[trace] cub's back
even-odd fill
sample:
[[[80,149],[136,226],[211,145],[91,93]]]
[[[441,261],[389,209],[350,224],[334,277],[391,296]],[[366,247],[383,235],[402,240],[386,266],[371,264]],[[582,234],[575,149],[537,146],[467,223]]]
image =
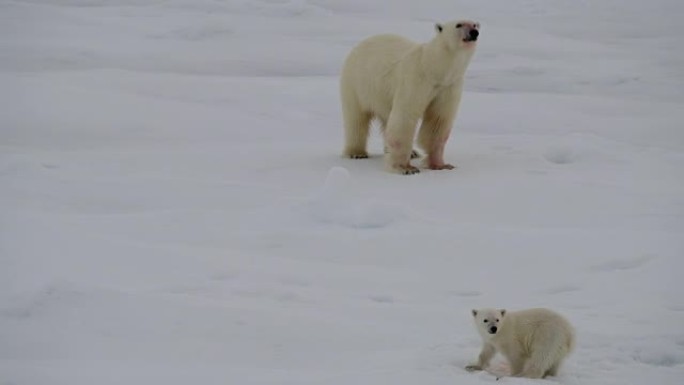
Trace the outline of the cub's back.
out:
[[[571,351],[574,346],[574,329],[567,319],[560,314],[549,309],[541,308],[528,309],[516,311],[512,313],[515,317],[515,321],[519,328],[532,335],[541,333],[539,328],[556,335],[562,335],[567,339],[566,342]]]

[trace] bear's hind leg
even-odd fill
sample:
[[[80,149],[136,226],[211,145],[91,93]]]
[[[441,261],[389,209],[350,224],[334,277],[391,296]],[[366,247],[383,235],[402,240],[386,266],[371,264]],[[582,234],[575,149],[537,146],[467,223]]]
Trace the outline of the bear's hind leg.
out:
[[[343,115],[345,135],[345,145],[343,155],[352,159],[361,159],[368,158],[367,148],[367,144],[372,117],[371,113],[362,111],[358,106],[355,100],[349,100],[343,97],[342,109]]]
[[[548,368],[544,374],[544,377],[551,376],[557,376],[558,371],[560,366],[560,363],[555,363],[549,369]]]
[[[533,362],[528,362],[528,363],[525,368],[522,372],[520,376],[522,377],[536,379],[543,378],[545,371],[532,363]]]
[[[521,376],[529,378],[544,378],[555,366],[557,370],[558,358],[557,360],[558,354],[554,347],[559,345],[556,336],[553,335],[553,330],[543,328],[539,328],[536,332],[539,339],[545,344],[536,346],[527,360]]]

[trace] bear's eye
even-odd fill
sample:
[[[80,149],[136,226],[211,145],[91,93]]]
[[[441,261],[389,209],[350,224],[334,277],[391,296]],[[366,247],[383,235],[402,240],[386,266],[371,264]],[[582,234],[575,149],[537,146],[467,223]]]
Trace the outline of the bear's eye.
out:
[[[496,319],[496,322],[499,322],[499,319]]]
[[[459,22],[457,25],[456,23],[456,28],[461,28],[462,26],[461,22],[460,24]]]
[[[487,323],[489,322],[488,319],[483,319],[485,320],[482,322]]]

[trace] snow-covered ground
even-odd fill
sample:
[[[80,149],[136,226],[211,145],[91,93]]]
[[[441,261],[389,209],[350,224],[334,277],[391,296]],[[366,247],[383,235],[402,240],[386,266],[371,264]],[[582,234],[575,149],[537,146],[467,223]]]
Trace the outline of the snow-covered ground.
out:
[[[499,0],[493,1],[219,0],[3,0],[0,11],[0,385],[84,384],[358,384],[427,385],[495,383],[491,373],[468,373],[462,368],[475,358],[481,345],[469,309],[490,306],[514,309],[545,305],[562,313],[577,327],[578,347],[557,377],[545,381],[572,385],[681,384],[684,377],[684,37],[681,27],[684,4],[679,0]],[[371,160],[341,160],[342,134],[336,78],[345,54],[357,41],[373,33],[396,32],[420,41],[432,37],[434,21],[469,17],[482,23],[482,38],[468,73],[462,108],[445,155],[459,169],[403,177],[383,172],[379,135],[374,132]],[[532,384],[534,380],[503,378],[502,384]]]

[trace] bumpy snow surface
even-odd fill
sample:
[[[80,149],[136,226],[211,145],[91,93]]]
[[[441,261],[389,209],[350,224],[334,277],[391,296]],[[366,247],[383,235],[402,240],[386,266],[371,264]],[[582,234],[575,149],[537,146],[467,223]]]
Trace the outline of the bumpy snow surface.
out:
[[[684,123],[684,3],[678,0],[498,0],[494,1],[238,0],[0,0],[0,385],[214,384],[429,385],[496,383],[491,372],[467,373],[463,367],[475,359],[481,345],[469,309],[479,307],[524,308],[542,306],[560,311],[576,326],[578,346],[552,383],[586,385],[669,385],[684,383]],[[481,41],[468,73],[462,105],[445,156],[459,168],[400,177],[383,171],[381,138],[374,129],[369,160],[341,159],[342,128],[337,81],[344,57],[354,44],[369,34],[395,32],[421,42],[432,38],[434,21],[464,18],[482,22]],[[534,380],[503,377],[499,384],[542,383]],[[507,372],[506,362],[498,356],[491,371]]]

